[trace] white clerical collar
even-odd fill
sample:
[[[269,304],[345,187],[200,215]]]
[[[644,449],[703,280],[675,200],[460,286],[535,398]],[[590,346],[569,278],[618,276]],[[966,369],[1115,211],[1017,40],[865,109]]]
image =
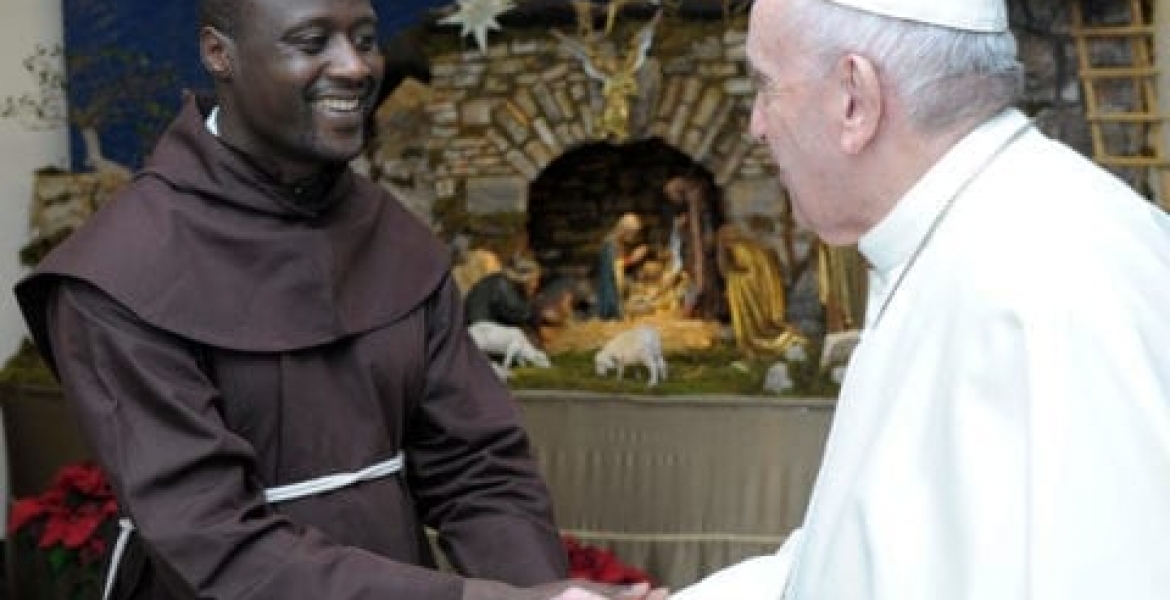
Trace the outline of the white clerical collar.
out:
[[[1009,108],[978,127],[963,138],[923,175],[892,209],[889,214],[859,240],[858,248],[882,280],[888,281],[891,274],[906,263],[920,246],[936,218],[956,193],[984,167],[991,156],[1001,150],[1004,143],[1028,123],[1027,117],[1017,110]]]
[[[205,120],[205,125],[208,131],[213,135],[217,137],[219,136],[218,127],[218,121],[219,107],[217,106],[213,107]]]

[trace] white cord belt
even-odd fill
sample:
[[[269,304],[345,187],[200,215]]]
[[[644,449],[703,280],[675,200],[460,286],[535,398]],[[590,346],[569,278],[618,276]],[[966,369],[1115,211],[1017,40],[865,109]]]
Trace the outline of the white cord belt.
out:
[[[355,472],[333,474],[301,482],[265,489],[265,500],[270,504],[275,504],[334,491],[363,482],[387,477],[397,473],[403,468],[404,458],[400,451],[393,458],[367,467]],[[131,534],[135,529],[134,524],[128,519],[123,518],[118,521],[119,533],[114,546],[107,572],[102,599],[108,600],[115,582],[118,568]]]

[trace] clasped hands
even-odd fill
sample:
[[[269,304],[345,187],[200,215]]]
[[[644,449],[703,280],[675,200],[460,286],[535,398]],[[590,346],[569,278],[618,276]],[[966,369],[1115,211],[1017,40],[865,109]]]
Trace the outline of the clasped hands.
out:
[[[603,584],[584,580],[566,580],[532,587],[520,588],[493,581],[473,579],[467,579],[465,583],[462,600],[668,600],[668,591],[662,588],[652,589],[648,584],[618,585]]]

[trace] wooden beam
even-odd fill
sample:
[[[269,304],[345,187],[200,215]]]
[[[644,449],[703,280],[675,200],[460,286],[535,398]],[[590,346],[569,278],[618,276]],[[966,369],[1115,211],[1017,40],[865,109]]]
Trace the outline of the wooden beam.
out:
[[[1155,64],[1161,66],[1161,71],[1157,79],[1160,113],[1164,116],[1170,116],[1170,6],[1160,0],[1152,3],[1153,14],[1152,19],[1155,31]],[[1156,199],[1162,207],[1170,211],[1170,169],[1159,169],[1157,181],[1153,182]],[[1170,127],[1164,125],[1161,130],[1163,148],[1170,149]]]

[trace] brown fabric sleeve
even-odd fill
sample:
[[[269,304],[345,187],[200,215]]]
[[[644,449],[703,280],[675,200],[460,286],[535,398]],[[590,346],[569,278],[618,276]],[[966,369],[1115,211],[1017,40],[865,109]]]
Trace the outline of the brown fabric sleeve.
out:
[[[516,403],[467,334],[459,292],[451,280],[446,281],[428,308],[428,326],[426,392],[407,428],[408,475],[425,523],[438,532],[438,542],[454,569],[473,577],[500,580],[524,586],[567,578],[567,558],[552,520],[551,499],[531,453],[527,434],[522,430]]]

